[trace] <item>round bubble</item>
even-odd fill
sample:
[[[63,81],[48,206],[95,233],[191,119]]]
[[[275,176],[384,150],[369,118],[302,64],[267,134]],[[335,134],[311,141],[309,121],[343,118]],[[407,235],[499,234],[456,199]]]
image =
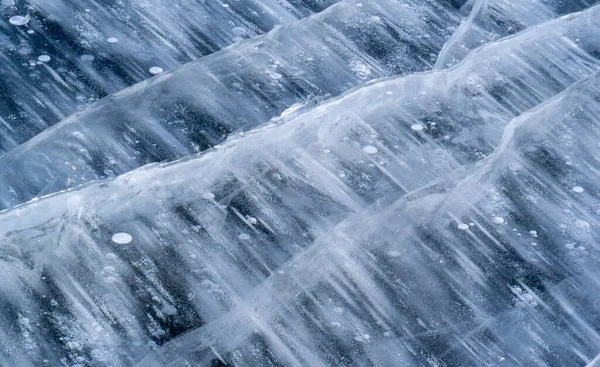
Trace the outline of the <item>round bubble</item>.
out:
[[[496,216],[492,218],[492,223],[497,224],[504,224],[505,221],[504,218]]]
[[[44,62],[49,62],[51,59],[52,58],[48,55],[40,55],[38,58],[39,61]]]
[[[9,23],[16,26],[20,26],[25,25],[29,22],[30,18],[26,16],[15,15],[10,18],[9,19]]]
[[[156,66],[149,68],[149,72],[154,75],[162,73],[164,70],[160,67]]]
[[[469,229],[469,225],[468,225],[464,223],[459,223],[457,227],[461,230],[465,230]]]
[[[413,124],[412,126],[411,124],[411,129],[415,131],[422,131],[424,129],[423,125],[419,124]]]
[[[121,233],[115,233],[112,237],[112,241],[117,244],[127,244],[131,243],[133,238],[130,234],[123,232],[119,232]]]
[[[376,147],[368,145],[368,146],[363,147],[363,151],[368,154],[375,154],[379,151],[378,150]]]

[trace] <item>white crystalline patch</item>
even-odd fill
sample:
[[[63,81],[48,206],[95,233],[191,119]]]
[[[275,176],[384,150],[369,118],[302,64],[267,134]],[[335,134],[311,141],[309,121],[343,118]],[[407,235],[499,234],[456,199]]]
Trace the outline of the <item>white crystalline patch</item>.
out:
[[[580,186],[575,186],[572,188],[572,192],[573,191],[577,193],[583,193],[584,191],[584,189]]]
[[[363,147],[363,151],[368,154],[375,154],[379,151],[378,150],[376,147],[368,145],[368,146]]]
[[[9,23],[16,26],[20,26],[25,25],[29,22],[30,18],[25,16],[16,15],[9,18]]]
[[[238,235],[238,239],[243,240],[249,240],[250,238],[250,236],[249,235],[245,233],[242,233]]]
[[[496,216],[492,218],[492,223],[497,224],[504,224],[505,221],[504,218]]]
[[[356,341],[359,342],[365,343],[369,342],[370,338],[370,335],[368,334],[363,334],[361,335],[357,335],[355,338]]]
[[[411,124],[411,129],[415,131],[422,131],[424,129],[423,125],[419,124],[413,124],[412,126]]]
[[[341,328],[341,324],[338,322],[332,322],[330,323],[331,327],[336,328]]]
[[[215,198],[215,195],[213,193],[209,192],[205,192],[202,196],[203,198],[207,200],[211,200]]]
[[[586,221],[582,220],[577,220],[575,223],[575,225],[579,228],[584,229],[588,229],[590,228],[590,224]]]
[[[109,43],[114,44],[118,42],[119,41],[118,39],[114,37],[111,37],[106,40]]]
[[[161,312],[166,315],[176,315],[177,313],[177,309],[173,306],[169,304],[165,304],[161,309]]]
[[[459,223],[457,227],[461,230],[465,230],[469,229],[469,225],[468,225],[464,223]]]
[[[399,251],[393,250],[388,252],[387,251],[388,256],[393,257],[399,257],[401,255]]]
[[[123,232],[119,232],[121,233],[117,233],[112,236],[112,241],[117,244],[122,244],[122,245],[131,243],[133,238],[130,234]]]
[[[116,277],[112,276],[109,276],[104,278],[104,281],[108,283],[114,283],[118,282],[118,279]]]
[[[164,71],[161,67],[155,66],[150,68],[149,67],[149,72],[154,75],[162,73]]]
[[[282,75],[278,73],[274,72],[270,73],[269,74],[270,78],[276,80],[278,80],[282,78]]]
[[[49,62],[51,59],[51,57],[47,55],[40,55],[38,58],[39,61],[44,62]]]

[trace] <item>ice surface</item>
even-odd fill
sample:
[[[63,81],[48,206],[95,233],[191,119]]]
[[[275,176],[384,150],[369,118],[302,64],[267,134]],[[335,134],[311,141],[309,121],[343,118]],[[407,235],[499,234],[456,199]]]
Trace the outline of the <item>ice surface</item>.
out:
[[[10,207],[32,198],[102,178],[118,175],[148,163],[174,160],[206,149],[221,142],[230,132],[247,130],[279,115],[295,104],[310,105],[374,78],[423,70],[432,67],[436,55],[450,36],[446,26],[459,24],[460,19],[455,13],[456,9],[437,0],[407,2],[401,6],[394,0],[385,0],[358,5],[358,1],[346,0],[302,21],[278,28],[264,36],[236,44],[224,50],[110,96],[75,114],[1,157],[0,185],[9,188],[0,193],[0,208]],[[16,141],[20,131],[7,131]]]
[[[498,14],[511,6],[508,1],[411,2],[383,1],[344,1],[256,38],[243,41],[103,99],[0,157],[0,194],[6,210],[0,213],[0,346],[0,366],[66,366],[301,366],[592,366],[600,360],[599,182],[600,102],[600,7],[589,3],[521,2],[501,16],[521,26],[517,31],[500,26],[508,37],[487,38],[483,46],[465,53],[452,51],[462,37],[484,29],[482,14]],[[426,72],[445,55],[456,58],[451,67]],[[122,42],[125,33],[108,32]]]
[[[470,8],[470,14],[461,24],[441,51],[435,65],[437,69],[443,69],[458,63],[472,50],[490,41],[514,34],[525,29],[539,24],[559,16],[581,10],[598,2],[597,0],[533,0],[523,1],[501,0],[474,0],[464,6]]]
[[[201,0],[185,1],[140,0],[102,1],[90,0],[22,0],[17,3],[1,3],[0,8],[4,16],[0,18],[0,58],[2,79],[0,93],[0,154],[29,139],[51,125],[101,98],[152,76],[147,69],[156,65],[168,70],[226,47],[240,40],[266,32],[280,25],[289,23],[324,9],[337,0],[302,0],[290,1],[268,0],[232,0],[225,8],[226,2]],[[41,66],[31,62],[42,51],[54,58],[52,63]]]

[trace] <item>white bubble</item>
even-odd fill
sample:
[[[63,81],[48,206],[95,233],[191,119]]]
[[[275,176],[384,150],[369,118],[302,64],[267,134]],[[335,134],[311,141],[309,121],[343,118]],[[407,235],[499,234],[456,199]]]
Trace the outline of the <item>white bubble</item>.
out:
[[[202,196],[203,198],[207,200],[211,200],[215,198],[215,195],[211,192],[205,192]]]
[[[149,72],[154,75],[162,73],[164,71],[161,67],[155,66],[150,68],[149,67]]]
[[[504,218],[496,216],[492,218],[492,223],[497,224],[504,224],[505,222]]]
[[[107,253],[105,256],[106,259],[111,260],[116,260],[117,258],[117,256],[113,253]]]
[[[109,43],[114,44],[120,41],[116,38],[114,37],[110,37],[105,40]]]
[[[130,234],[123,232],[119,232],[121,233],[117,233],[112,236],[112,241],[117,244],[128,244],[132,242],[132,237]]]
[[[30,18],[28,16],[24,16],[16,15],[14,16],[13,16],[9,19],[9,23],[16,26],[20,26],[25,25],[29,22]]]
[[[590,228],[590,224],[586,221],[582,220],[577,220],[575,223],[575,225],[579,228],[584,229],[588,229]]]
[[[40,55],[38,58],[39,61],[44,62],[49,62],[51,59],[52,58],[48,55]]]
[[[469,229],[469,225],[464,223],[459,223],[457,227],[459,228],[457,229],[463,230],[467,230]]]
[[[528,232],[532,235],[537,235],[537,231],[533,230],[532,230]]]
[[[341,326],[342,325],[338,322],[332,322],[330,323],[331,327],[336,328],[340,328]]]
[[[566,243],[564,247],[570,250],[574,249],[574,245],[570,243],[567,244]]]
[[[583,193],[585,190],[580,186],[575,186],[571,189],[575,192],[578,193]]]
[[[411,124],[411,129],[415,131],[422,131],[424,129],[423,125],[419,124],[413,124],[412,126]]]
[[[252,217],[248,217],[248,222],[253,225],[256,225],[258,221],[257,220],[256,218]]]
[[[92,61],[96,58],[92,55],[86,54],[82,55],[81,54],[81,59],[84,61],[90,62],[88,61]]]
[[[116,269],[114,267],[110,266],[106,266],[103,268],[103,272],[108,273],[115,273],[116,271]]]
[[[250,238],[250,236],[249,235],[245,233],[242,233],[238,235],[238,239],[243,240],[249,240]]]
[[[363,149],[362,149],[365,153],[370,154],[372,155],[377,153],[378,151],[378,149],[376,147],[368,145],[368,146],[363,147]]]

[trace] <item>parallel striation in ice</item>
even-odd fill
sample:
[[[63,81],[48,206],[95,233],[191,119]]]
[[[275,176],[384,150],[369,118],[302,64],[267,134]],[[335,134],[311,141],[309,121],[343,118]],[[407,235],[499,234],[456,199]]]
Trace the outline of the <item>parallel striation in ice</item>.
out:
[[[212,358],[243,366],[278,363],[300,365],[498,365],[573,366],[596,365],[600,350],[599,315],[600,273],[597,266],[600,260],[597,174],[600,164],[594,157],[600,136],[600,75],[598,71],[561,94],[511,122],[494,152],[481,162],[402,197],[386,206],[376,204],[355,214],[323,236],[248,295],[242,304],[220,319],[171,342],[141,362],[140,366],[183,366],[186,361],[207,365]],[[467,231],[456,227],[460,222],[469,223]],[[573,192],[572,186],[581,184],[585,191]],[[255,349],[271,353],[253,353]]]
[[[158,67],[168,70],[200,57],[217,51],[234,43],[323,10],[338,0],[300,0],[294,1],[260,0],[213,1],[199,0],[188,1],[136,0],[110,1],[83,0],[25,0],[17,2],[4,0],[0,5],[0,10],[4,15],[0,20],[0,87],[0,154],[27,140],[53,124],[101,98],[152,76],[151,67]],[[40,55],[48,55],[52,60],[44,63],[37,62]]]
[[[488,42],[510,35],[515,34],[525,29],[552,19],[558,16],[582,10],[595,4],[599,0],[535,0],[523,1],[501,0],[472,0],[464,6],[471,11],[469,15],[454,32],[451,38],[440,53],[435,66],[436,70],[450,67],[458,63],[472,50]]]
[[[366,85],[317,106],[293,113],[243,134],[237,134],[203,155],[168,164],[153,164],[86,187],[28,203],[1,213],[0,264],[6,279],[0,285],[0,344],[0,364],[36,366],[44,362],[122,366],[141,361],[139,366],[226,363],[242,366],[271,365],[488,365],[503,362],[514,365],[585,365],[600,352],[597,329],[598,262],[598,164],[594,158],[599,134],[600,6],[549,22],[477,50],[452,69],[391,78]]]
[[[363,3],[355,0],[345,0],[318,14],[279,28],[263,36],[248,40],[112,95],[73,115],[0,158],[0,188],[0,208],[10,207],[33,198],[106,177],[118,175],[148,163],[178,159],[204,150],[222,141],[231,131],[242,131],[257,126],[282,113],[290,113],[375,78],[430,69],[449,35],[448,27],[460,23],[455,8],[439,0],[397,2],[393,0]]]

